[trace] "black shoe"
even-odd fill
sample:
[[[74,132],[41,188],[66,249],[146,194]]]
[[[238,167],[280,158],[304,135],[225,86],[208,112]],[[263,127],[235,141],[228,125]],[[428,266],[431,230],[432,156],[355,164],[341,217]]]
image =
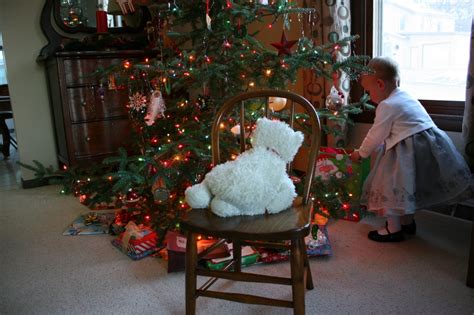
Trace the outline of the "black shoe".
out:
[[[412,223],[405,225],[402,224],[401,227],[401,231],[406,234],[409,235],[416,235],[416,223],[414,219],[412,222]]]
[[[404,240],[404,235],[402,231],[394,232],[396,233],[391,233],[386,226],[386,229],[388,233],[387,235],[383,235],[379,234],[377,230],[371,231],[368,234],[368,238],[371,240],[378,242],[400,242]]]

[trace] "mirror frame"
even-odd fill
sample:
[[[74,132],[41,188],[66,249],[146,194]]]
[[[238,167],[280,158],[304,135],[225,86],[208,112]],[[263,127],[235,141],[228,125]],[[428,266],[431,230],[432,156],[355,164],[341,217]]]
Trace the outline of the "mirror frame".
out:
[[[63,32],[72,34],[79,33],[96,33],[96,27],[90,27],[82,25],[72,28],[65,26],[62,20],[60,13],[60,0],[53,0],[53,17],[56,24]],[[127,33],[136,33],[144,30],[147,21],[151,19],[151,16],[147,8],[143,6],[137,6],[134,14],[138,14],[140,18],[140,24],[136,27],[124,26],[126,27],[109,28],[108,33],[116,34]],[[91,1],[98,1],[96,0],[88,0]],[[116,0],[109,0],[114,1]]]

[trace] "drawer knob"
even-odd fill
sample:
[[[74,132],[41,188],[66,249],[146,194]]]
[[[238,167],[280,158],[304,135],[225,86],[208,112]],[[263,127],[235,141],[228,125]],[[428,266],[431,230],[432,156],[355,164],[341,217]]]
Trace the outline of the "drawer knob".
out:
[[[91,139],[88,135],[85,139],[88,143]]]
[[[87,105],[87,102],[85,101],[84,101],[80,104],[84,107],[88,106]]]

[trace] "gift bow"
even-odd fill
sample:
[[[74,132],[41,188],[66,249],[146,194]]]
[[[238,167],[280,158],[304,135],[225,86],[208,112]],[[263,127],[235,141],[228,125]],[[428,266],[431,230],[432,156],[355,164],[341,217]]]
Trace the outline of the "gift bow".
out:
[[[129,222],[128,222],[125,228],[125,231],[122,238],[122,246],[123,248],[127,248],[131,238],[133,237],[135,239],[140,239],[144,237],[147,233],[142,229],[138,226],[137,226],[135,222],[131,221]]]

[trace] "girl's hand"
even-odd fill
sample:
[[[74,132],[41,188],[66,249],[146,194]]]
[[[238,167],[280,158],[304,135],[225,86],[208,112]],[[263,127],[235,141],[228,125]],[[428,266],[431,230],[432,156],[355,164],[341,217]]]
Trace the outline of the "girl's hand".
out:
[[[355,150],[351,153],[350,157],[353,162],[359,162],[361,161],[361,157],[359,152],[356,150]]]

